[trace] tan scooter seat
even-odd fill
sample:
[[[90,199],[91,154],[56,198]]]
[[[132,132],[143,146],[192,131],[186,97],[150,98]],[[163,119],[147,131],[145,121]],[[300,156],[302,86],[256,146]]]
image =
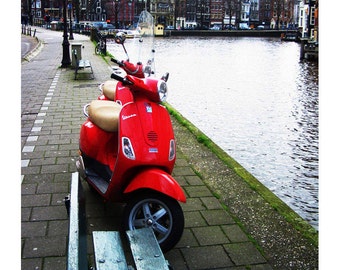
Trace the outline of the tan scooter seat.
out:
[[[116,88],[118,81],[108,80],[100,85],[100,88],[102,92],[107,98],[111,100],[115,100]]]
[[[99,127],[104,130],[108,132],[117,132],[118,130],[119,115],[121,110],[122,106],[117,103],[113,101],[99,100],[95,100],[90,103],[90,104],[88,108],[88,114],[91,121]]]

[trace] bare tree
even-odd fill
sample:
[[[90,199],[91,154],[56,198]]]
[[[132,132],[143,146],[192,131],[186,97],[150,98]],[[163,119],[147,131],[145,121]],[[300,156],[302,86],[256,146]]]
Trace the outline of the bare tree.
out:
[[[235,14],[235,18],[237,17],[236,14],[238,3],[241,0],[224,0],[223,5],[223,10],[224,10],[222,18],[222,26],[224,26],[224,18],[225,14],[228,14],[229,20],[229,24],[228,22],[229,27],[231,26],[232,22],[232,18]]]

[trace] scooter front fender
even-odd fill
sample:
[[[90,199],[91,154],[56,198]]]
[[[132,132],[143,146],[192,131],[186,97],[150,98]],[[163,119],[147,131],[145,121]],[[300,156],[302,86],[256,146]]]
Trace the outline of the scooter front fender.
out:
[[[139,189],[151,189],[160,192],[181,202],[186,202],[186,198],[184,193],[182,189],[175,179],[170,175],[162,170],[157,168],[151,168],[142,171],[135,176],[129,184],[124,191],[124,194],[130,193]]]

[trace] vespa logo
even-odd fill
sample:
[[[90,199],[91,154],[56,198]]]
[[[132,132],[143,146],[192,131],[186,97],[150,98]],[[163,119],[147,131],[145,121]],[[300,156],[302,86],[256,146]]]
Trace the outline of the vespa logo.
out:
[[[124,120],[134,117],[138,116],[136,114],[132,114],[130,115],[126,115],[128,116],[123,115],[122,118]]]

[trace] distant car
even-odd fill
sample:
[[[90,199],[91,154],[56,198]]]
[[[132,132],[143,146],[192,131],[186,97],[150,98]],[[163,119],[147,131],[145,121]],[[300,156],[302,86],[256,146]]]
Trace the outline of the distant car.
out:
[[[239,25],[239,29],[242,30],[249,30],[250,29],[248,25],[245,23],[240,23]]]
[[[258,30],[264,30],[264,26],[262,25],[260,25],[255,28]]]
[[[104,26],[104,29],[109,30],[115,29],[114,25],[110,24],[106,24],[106,26]]]
[[[165,30],[174,30],[174,26],[169,25],[169,26],[166,27]]]
[[[236,30],[236,27],[233,25],[227,25],[226,24],[225,29],[230,30]]]
[[[214,26],[209,29],[211,30],[221,30],[221,27],[216,25],[214,25]]]
[[[92,25],[93,27],[99,29],[97,30],[102,30],[104,26],[104,23],[100,22],[93,22]]]

